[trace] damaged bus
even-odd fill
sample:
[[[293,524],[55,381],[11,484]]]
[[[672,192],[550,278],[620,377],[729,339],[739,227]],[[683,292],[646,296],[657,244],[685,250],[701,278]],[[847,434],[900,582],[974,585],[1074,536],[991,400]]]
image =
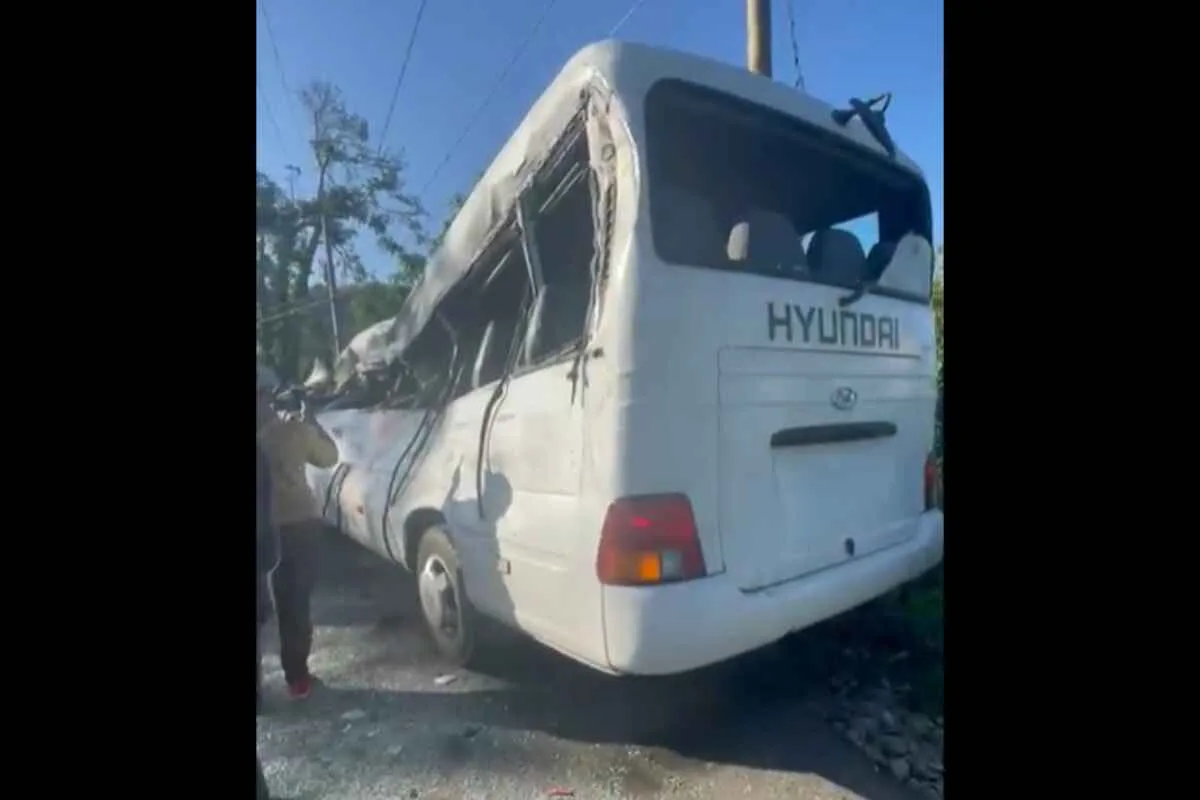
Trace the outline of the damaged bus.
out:
[[[921,171],[892,144],[881,116],[859,100],[842,109],[733,66],[654,47],[604,41],[579,51],[543,93],[470,195],[399,315],[358,334],[332,367],[333,393],[318,417],[340,445],[340,464],[308,473],[329,522],[365,546],[415,574],[422,614],[441,653],[461,664],[471,658],[481,623],[497,621],[597,669],[616,674],[671,675],[755,649],[870,600],[934,567],[943,556],[943,522],[932,450],[936,399],[930,198]]]

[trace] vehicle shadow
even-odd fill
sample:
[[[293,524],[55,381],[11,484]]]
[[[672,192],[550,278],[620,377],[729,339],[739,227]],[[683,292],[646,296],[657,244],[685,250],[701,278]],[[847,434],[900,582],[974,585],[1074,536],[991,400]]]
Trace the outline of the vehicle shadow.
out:
[[[342,534],[329,530],[322,542],[317,585],[312,607],[313,623],[319,627],[352,627],[369,626],[392,627],[418,623],[420,613],[412,576],[400,567],[390,564]]]
[[[395,627],[408,623],[420,626],[421,613],[415,575],[396,564],[391,563],[329,526],[322,544],[317,591],[313,601],[312,613],[314,626],[357,627],[364,625]],[[478,591],[488,592],[494,607],[511,612],[511,601],[501,576],[494,566],[499,557],[496,524],[511,508],[513,493],[511,483],[503,474],[486,469],[480,477],[483,489],[481,504],[472,499],[454,500],[464,478],[461,462],[453,473],[450,488],[441,510],[453,528],[468,532],[463,534],[481,540],[482,547],[458,548],[460,558],[473,553],[486,555],[487,562],[475,565]],[[394,541],[392,547],[402,547],[401,541]]]
[[[513,499],[513,486],[503,473],[485,467],[477,476],[473,472],[463,475],[463,465],[461,461],[452,475],[449,492],[442,506],[442,511],[449,524],[464,540],[458,550],[460,559],[473,558],[477,560],[472,564],[463,563],[464,572],[469,568],[473,571],[470,592],[481,598],[487,598],[487,607],[494,609],[501,619],[513,619],[513,606],[504,574],[497,567],[501,561],[501,551],[498,535],[498,525],[511,507]],[[490,626],[485,625],[484,638],[489,638]],[[462,485],[465,480],[469,486],[463,492]]]
[[[665,769],[687,772],[697,761],[815,775],[864,797],[886,800],[913,800],[921,795],[876,771],[870,760],[834,733],[815,710],[826,699],[831,655],[819,632],[807,633],[761,651],[708,668],[669,678],[612,678],[575,663],[516,634],[493,632],[471,674],[487,682],[489,687],[471,691],[468,678],[442,689],[413,691],[327,687],[322,693],[333,708],[371,708],[373,713],[456,721],[467,738],[479,728],[540,732],[579,743],[633,745],[647,748]],[[398,644],[381,650],[371,668],[385,672],[423,666],[437,673],[450,671],[437,657],[423,629],[411,576],[349,541],[333,535],[325,545],[322,574],[314,611],[318,625],[365,627]]]

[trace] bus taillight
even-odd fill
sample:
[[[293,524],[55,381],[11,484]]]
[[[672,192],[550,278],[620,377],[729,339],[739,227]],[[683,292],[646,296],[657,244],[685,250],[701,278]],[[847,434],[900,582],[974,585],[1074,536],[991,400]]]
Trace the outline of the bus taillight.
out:
[[[601,583],[609,585],[637,586],[654,585],[705,577],[706,568],[691,503],[683,493],[626,497],[616,500],[608,508],[602,529],[596,564],[597,575]]]
[[[926,460],[924,468],[924,487],[925,507],[926,511],[941,507],[942,488],[940,471],[936,457],[931,453]]]

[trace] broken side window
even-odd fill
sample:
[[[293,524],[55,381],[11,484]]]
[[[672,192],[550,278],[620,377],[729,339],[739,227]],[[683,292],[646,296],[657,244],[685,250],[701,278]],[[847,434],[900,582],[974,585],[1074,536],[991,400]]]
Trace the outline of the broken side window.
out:
[[[556,155],[534,183],[535,201],[534,237],[539,256],[542,283],[524,356],[524,365],[531,366],[547,363],[572,350],[584,334],[592,285],[591,265],[595,249],[595,228],[589,178],[589,159],[586,134],[581,122],[569,131]]]
[[[392,408],[430,408],[436,406],[445,394],[447,384],[451,377],[451,365],[454,360],[455,341],[444,324],[435,317],[413,341],[394,368],[392,390],[385,406]]]
[[[487,385],[501,378],[532,298],[532,292],[527,265],[515,225],[511,226],[497,237],[472,268],[471,273],[447,300],[444,313],[458,336],[461,368],[451,397],[457,397]]]

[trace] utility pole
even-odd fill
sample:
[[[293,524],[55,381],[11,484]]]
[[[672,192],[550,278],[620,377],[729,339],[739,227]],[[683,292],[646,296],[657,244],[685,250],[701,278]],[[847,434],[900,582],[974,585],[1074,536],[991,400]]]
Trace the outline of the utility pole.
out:
[[[329,214],[330,210],[327,189],[327,178],[330,165],[330,151],[317,139],[313,144],[319,169],[316,204],[320,210],[321,233],[326,257],[325,278],[330,314],[333,358],[337,357],[341,352],[340,337],[339,310],[337,300],[336,272],[333,257],[333,245],[330,237]]]
[[[772,74],[771,33],[771,21],[770,0],[746,0],[747,64],[749,71],[770,78]]]
[[[334,359],[341,353],[339,323],[339,312],[337,300],[337,291],[335,267],[333,259],[333,246],[329,235],[328,210],[323,208],[322,213],[322,234],[326,258],[326,272],[325,277],[329,300],[333,354]]]

